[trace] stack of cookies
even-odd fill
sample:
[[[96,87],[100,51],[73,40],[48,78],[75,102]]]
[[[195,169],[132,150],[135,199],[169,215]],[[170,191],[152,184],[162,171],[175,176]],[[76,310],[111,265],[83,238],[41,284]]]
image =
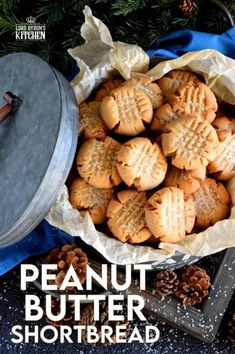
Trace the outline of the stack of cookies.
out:
[[[80,116],[79,144],[76,163],[78,173],[70,187],[70,203],[81,212],[88,211],[94,223],[103,225],[106,232],[123,242],[136,243],[150,242],[156,244],[160,241],[174,243],[184,240],[191,232],[199,232],[228,217],[230,209],[230,197],[224,183],[235,176],[235,120],[218,111],[218,104],[215,96],[208,86],[203,83],[201,79],[194,74],[184,70],[173,70],[154,83],[143,74],[126,81],[120,79],[110,80],[101,84],[88,100],[79,106]]]

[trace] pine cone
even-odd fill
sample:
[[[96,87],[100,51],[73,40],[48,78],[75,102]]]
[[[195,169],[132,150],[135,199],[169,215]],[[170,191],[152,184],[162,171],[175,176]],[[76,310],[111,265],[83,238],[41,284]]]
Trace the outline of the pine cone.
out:
[[[234,344],[235,346],[235,313],[234,313],[229,323],[228,322],[229,332],[229,338],[233,346]]]
[[[54,249],[49,253],[46,259],[46,263],[53,264],[57,264],[57,270],[52,270],[49,272],[57,274],[55,281],[51,281],[50,284],[57,284],[58,287],[60,287],[71,264],[73,266],[75,271],[78,276],[82,285],[86,279],[86,268],[88,261],[87,255],[79,248],[74,244],[68,244]],[[75,292],[74,287],[67,287],[65,292]]]
[[[46,314],[45,305],[44,308],[44,314],[46,322],[53,326],[58,327],[62,325],[72,325],[76,323],[76,322],[74,319],[74,302],[67,302],[66,305],[66,313],[65,317],[62,320],[58,321],[53,321],[48,318]],[[58,315],[60,312],[60,299],[56,298],[52,298],[51,302],[51,306],[52,314],[54,315]]]
[[[196,12],[197,10],[197,6],[193,0],[179,0],[178,3],[179,8],[182,14],[189,16],[193,16]]]
[[[160,272],[156,275],[154,283],[154,287],[155,289],[157,294],[161,296],[165,296],[167,295],[174,294],[177,289],[178,289],[179,281],[176,273],[173,271],[169,269],[167,269]]]
[[[193,305],[196,303],[200,303],[204,297],[208,296],[208,290],[210,286],[210,278],[207,274],[204,269],[196,266],[188,266],[182,276],[183,282],[179,284],[179,289],[175,293],[178,299],[180,299],[183,304],[188,305]]]
[[[116,311],[117,316],[118,315],[124,315],[124,321],[109,321],[108,318],[108,306],[106,301],[100,301],[100,316],[99,321],[95,321],[94,319],[94,315],[93,304],[89,304],[85,307],[81,313],[80,321],[80,325],[89,326],[96,326],[97,328],[97,333],[100,337],[101,330],[101,326],[107,325],[111,326],[113,330],[113,334],[111,337],[115,344],[116,340],[116,326],[126,326],[126,337],[127,337],[129,329],[129,323],[126,319],[126,314],[122,311]],[[82,333],[82,340],[86,345],[87,343],[87,332],[85,329]],[[113,343],[109,343],[107,344],[111,344]]]

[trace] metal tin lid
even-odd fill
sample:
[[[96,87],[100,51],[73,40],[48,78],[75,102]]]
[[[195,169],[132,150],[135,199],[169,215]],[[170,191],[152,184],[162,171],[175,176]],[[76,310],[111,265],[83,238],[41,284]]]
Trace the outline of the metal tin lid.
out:
[[[70,85],[58,72],[37,56],[25,53],[16,53],[0,58],[0,74],[1,80],[0,107],[4,106],[3,95],[9,91],[20,98],[21,102],[15,112],[9,114],[0,124],[0,246],[6,246],[17,241],[34,228],[44,217],[55,200],[60,189],[65,181],[72,164],[76,148],[77,138],[77,128],[78,114],[76,102]]]

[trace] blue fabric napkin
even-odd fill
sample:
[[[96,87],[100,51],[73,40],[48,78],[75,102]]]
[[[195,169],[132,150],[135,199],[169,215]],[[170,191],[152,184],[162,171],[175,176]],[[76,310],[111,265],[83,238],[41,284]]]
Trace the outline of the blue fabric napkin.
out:
[[[60,245],[72,242],[74,238],[61,230],[51,226],[47,221],[43,220],[38,227],[23,239],[17,243],[9,247],[0,249],[0,275],[2,275],[14,267],[19,264],[24,260],[31,256],[42,254]]]
[[[211,34],[188,30],[181,30],[170,33],[163,37],[159,40],[159,44],[157,49],[149,50],[147,51],[149,56],[153,56],[157,55],[172,58],[176,58],[190,51],[193,51],[207,49],[214,49],[219,51],[225,55],[235,59],[235,26],[227,31],[220,35],[216,34]]]
[[[226,55],[235,59],[235,27],[234,27],[220,35],[210,34],[187,30],[180,30],[169,34],[163,37],[159,42],[158,48],[155,50],[148,50],[148,54],[152,56],[156,55],[163,56],[170,58],[175,58],[186,53],[185,52],[206,49],[215,49]],[[21,241],[14,245],[0,250],[0,275],[2,275],[24,260],[31,256],[44,253],[57,246],[58,245],[62,245],[73,241],[73,237],[51,226],[44,220],[37,228]],[[78,71],[77,67],[68,79],[71,80]]]

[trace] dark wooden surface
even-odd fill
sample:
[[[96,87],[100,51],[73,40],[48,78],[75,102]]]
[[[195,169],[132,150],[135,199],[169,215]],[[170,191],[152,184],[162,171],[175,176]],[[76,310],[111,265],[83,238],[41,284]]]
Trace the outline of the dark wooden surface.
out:
[[[235,309],[235,297],[233,296],[213,342],[214,343],[206,343],[185,333],[187,329],[183,328],[182,321],[178,322],[179,330],[168,324],[164,315],[166,309],[165,304],[153,294],[150,286],[149,293],[154,297],[155,305],[155,312],[150,308],[152,314],[147,314],[147,324],[154,325],[158,327],[160,331],[160,337],[159,341],[153,344],[139,343],[125,344],[118,344],[111,347],[98,346],[97,348],[76,343],[70,344],[61,344],[57,342],[53,344],[45,344],[41,342],[37,344],[22,344],[14,345],[11,341],[10,329],[17,323],[23,326],[27,324],[24,320],[24,300],[25,292],[20,291],[20,274],[19,267],[16,268],[0,278],[0,354],[12,354],[16,353],[29,354],[35,353],[62,354],[70,353],[89,354],[97,353],[98,354],[122,354],[126,353],[131,354],[186,354],[190,353],[201,354],[235,354],[235,348],[230,345],[227,339],[227,330],[228,320]],[[212,278],[213,285],[217,279],[223,283],[229,278],[228,269],[224,275],[224,279],[220,279],[220,272],[218,269],[222,259],[223,254],[218,254],[213,256],[204,258],[198,265],[205,267]],[[220,318],[216,302],[211,305],[210,313],[217,326],[216,316]],[[44,301],[44,294],[32,285],[30,285],[26,292],[32,294],[36,294]],[[181,306],[176,306],[176,315],[179,320],[185,313],[189,313],[189,308],[185,308]],[[220,295],[219,302],[228,301],[228,297],[221,293],[221,284],[219,284],[218,292],[214,293],[215,300]],[[201,310],[206,308],[206,302],[202,308],[193,307],[195,316],[195,321],[202,318]],[[146,323],[135,321],[134,323],[139,329],[143,334]],[[41,328],[46,325],[45,319],[31,324],[37,325]],[[175,303],[174,299],[168,298],[171,307]],[[145,306],[149,309],[148,300]],[[210,294],[208,302],[212,299]],[[172,319],[176,319],[173,314]]]
[[[137,294],[142,296],[145,300],[145,310],[154,317],[159,318],[181,330],[190,334],[201,340],[208,342],[212,342],[214,339],[221,321],[226,310],[233,293],[235,285],[235,247],[227,250],[220,264],[208,296],[205,301],[202,309],[201,310],[192,306],[184,306],[178,303],[176,299],[172,297],[160,298],[152,293],[152,289],[149,288],[145,291],[140,291],[134,280],[128,290],[120,293],[127,293],[132,295]],[[97,273],[101,273],[101,267],[98,262],[92,261],[91,265],[96,271]],[[116,292],[111,285],[111,277],[109,272],[109,280],[108,282],[110,291]],[[123,277],[121,271],[119,274],[120,283]]]

